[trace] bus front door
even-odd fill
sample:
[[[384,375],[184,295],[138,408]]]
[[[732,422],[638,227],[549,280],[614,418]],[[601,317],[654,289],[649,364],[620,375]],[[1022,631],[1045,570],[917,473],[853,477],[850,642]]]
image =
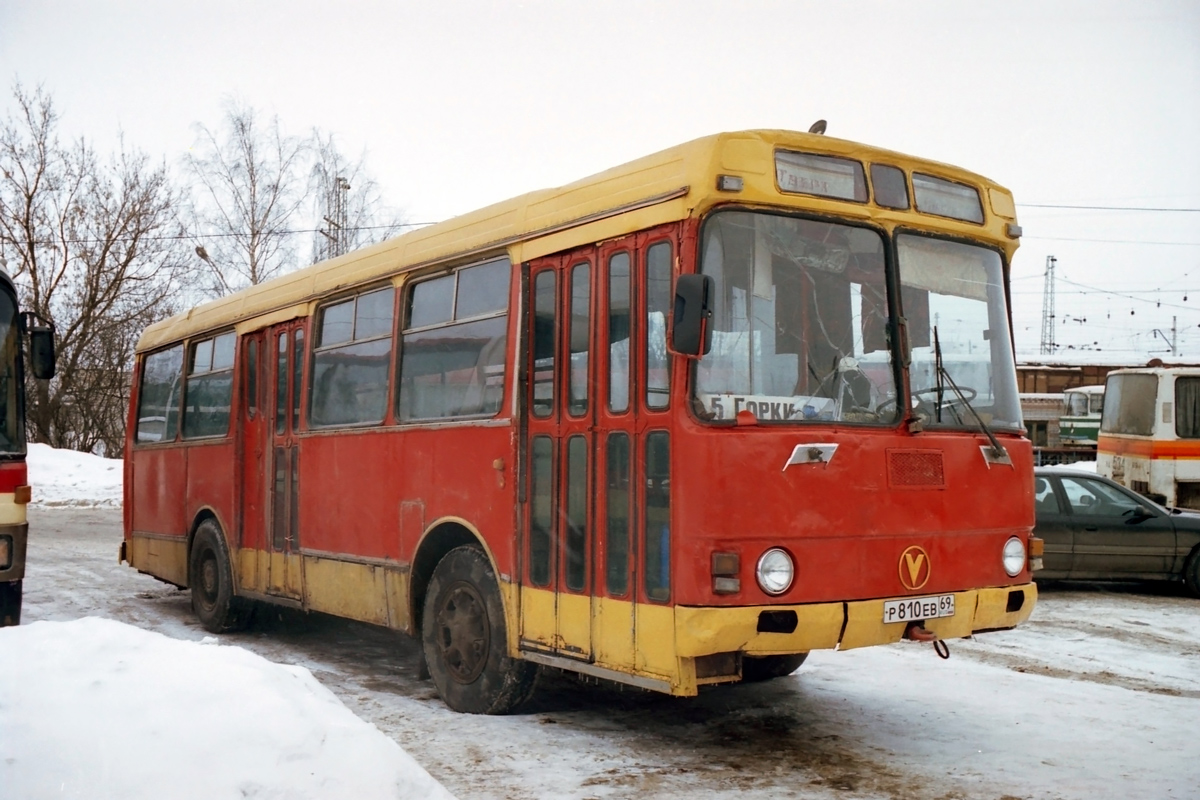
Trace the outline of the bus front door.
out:
[[[592,660],[591,619],[593,540],[593,420],[591,346],[593,248],[587,248],[567,255],[541,259],[530,266],[531,306],[527,329],[526,440],[528,500],[524,517],[525,564],[521,592],[521,646],[583,660]]]
[[[273,402],[271,408],[269,468],[267,546],[269,558],[267,593],[293,599],[302,598],[302,567],[300,550],[299,497],[299,449],[295,435],[299,425],[301,401],[301,383],[304,347],[304,330],[302,320],[271,327],[268,339],[271,365],[270,370]]]
[[[620,671],[671,674],[674,659],[656,662],[651,654],[664,649],[651,639],[670,635],[669,516],[668,358],[664,345],[675,239],[666,228],[531,262],[526,336],[525,459],[527,481],[522,544],[521,646],[590,661]]]

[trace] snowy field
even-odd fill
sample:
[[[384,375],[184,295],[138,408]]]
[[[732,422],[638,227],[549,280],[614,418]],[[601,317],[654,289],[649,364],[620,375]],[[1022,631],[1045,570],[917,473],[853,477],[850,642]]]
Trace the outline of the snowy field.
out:
[[[441,800],[453,796],[376,726],[359,718],[304,667],[274,663],[246,649],[219,645],[217,637],[173,637],[94,615],[99,609],[76,606],[69,621],[32,621],[38,616],[27,605],[22,627],[0,629],[0,798],[64,798],[130,800],[137,798],[402,798]],[[35,509],[121,508],[121,462],[35,444],[29,447],[28,465]],[[26,593],[37,601],[39,564],[26,578]],[[37,558],[39,527],[35,521],[31,561]]]
[[[32,509],[25,623],[20,629],[0,629],[0,680],[23,677],[0,691],[0,797],[241,797],[248,787],[262,797],[444,797],[423,769],[460,799],[777,798],[924,800],[1200,798],[1200,602],[1169,586],[1047,586],[1032,620],[1020,629],[952,643],[948,662],[916,643],[838,653],[818,652],[793,676],[764,684],[717,688],[683,700],[548,674],[527,711],[504,719],[453,714],[438,701],[431,683],[417,679],[417,646],[405,637],[366,625],[282,610],[261,614],[249,631],[214,640],[196,624],[185,593],[116,564],[121,512],[77,503]],[[32,733],[15,746],[9,733],[18,722]],[[7,786],[34,787],[10,796]],[[214,741],[229,749],[213,756]]]

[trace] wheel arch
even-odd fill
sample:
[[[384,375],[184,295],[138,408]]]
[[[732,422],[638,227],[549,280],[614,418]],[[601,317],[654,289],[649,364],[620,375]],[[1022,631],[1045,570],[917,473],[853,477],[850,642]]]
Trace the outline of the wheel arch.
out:
[[[426,591],[434,570],[443,558],[453,549],[466,545],[477,547],[487,559],[499,583],[501,572],[491,549],[477,529],[470,523],[463,519],[455,517],[445,517],[434,522],[425,531],[418,542],[411,564],[408,599],[412,632],[415,637],[420,636]],[[506,619],[508,611],[506,593],[500,588],[501,601],[505,606]]]

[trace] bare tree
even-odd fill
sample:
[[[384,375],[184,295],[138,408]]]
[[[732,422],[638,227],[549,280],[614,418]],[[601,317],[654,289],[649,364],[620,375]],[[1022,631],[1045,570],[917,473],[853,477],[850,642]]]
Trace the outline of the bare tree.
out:
[[[379,185],[366,169],[365,154],[353,163],[337,147],[333,135],[314,130],[311,139],[313,164],[310,175],[310,190],[315,200],[316,233],[313,240],[312,264],[397,235],[403,229],[403,216],[385,205]]]
[[[195,183],[189,227],[196,240],[196,253],[210,267],[213,294],[220,295],[262,282],[295,265],[295,229],[299,210],[305,199],[302,173],[307,147],[302,140],[282,134],[277,116],[263,125],[255,108],[229,101],[221,128],[217,133],[202,125],[196,125],[197,143],[184,162]]]
[[[59,119],[50,96],[40,88],[30,93],[17,84],[12,91],[17,106],[0,128],[0,247],[21,293],[24,307],[55,323],[59,374],[51,381],[32,381],[27,413],[31,438],[56,446],[115,455],[121,452],[134,347],[142,328],[175,312],[174,299],[190,275],[183,234],[175,221],[177,198],[164,165],[153,166],[142,152],[127,149],[122,139],[119,153],[103,164],[83,138],[63,146],[55,135]]]

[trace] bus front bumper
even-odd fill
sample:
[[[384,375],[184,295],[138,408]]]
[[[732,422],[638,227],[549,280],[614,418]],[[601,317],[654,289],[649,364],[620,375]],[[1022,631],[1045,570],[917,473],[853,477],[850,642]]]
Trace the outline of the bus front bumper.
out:
[[[792,654],[821,649],[848,649],[898,642],[904,637],[909,621],[884,622],[884,606],[889,601],[910,598],[883,598],[841,603],[739,607],[676,607],[675,619],[677,655],[686,659],[729,653],[756,656]],[[923,620],[924,627],[941,639],[962,638],[978,633],[1014,628],[1028,619],[1036,603],[1037,591],[1035,583],[949,593],[955,597],[955,611],[952,616]]]
[[[0,525],[0,582],[20,581],[24,577],[26,558],[28,523],[22,523],[13,525]]]

